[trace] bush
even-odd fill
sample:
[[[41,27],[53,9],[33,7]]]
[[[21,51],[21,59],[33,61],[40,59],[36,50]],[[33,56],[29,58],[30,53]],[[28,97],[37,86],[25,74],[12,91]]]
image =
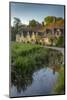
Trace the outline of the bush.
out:
[[[60,47],[64,47],[64,37],[62,36],[60,36],[57,41],[56,46]]]

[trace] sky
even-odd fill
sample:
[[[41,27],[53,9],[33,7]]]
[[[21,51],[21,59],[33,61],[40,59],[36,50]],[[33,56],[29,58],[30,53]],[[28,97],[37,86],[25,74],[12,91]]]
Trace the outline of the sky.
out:
[[[25,3],[17,3],[13,2],[12,4],[11,2],[11,25],[13,25],[14,17],[16,17],[20,19],[23,24],[29,24],[29,21],[33,19],[34,19],[39,22],[41,23],[44,19],[45,17],[49,16],[53,16],[60,17],[64,18],[64,6],[62,5],[50,5],[46,4],[48,5],[44,4],[43,5],[41,4],[31,4],[27,3],[29,4]]]

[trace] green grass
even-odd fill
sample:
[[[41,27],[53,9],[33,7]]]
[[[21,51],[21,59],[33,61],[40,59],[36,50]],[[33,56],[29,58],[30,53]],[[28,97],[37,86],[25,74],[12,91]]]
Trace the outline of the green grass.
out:
[[[43,56],[44,57],[47,53],[47,51],[49,50],[45,49],[39,45],[26,44],[18,43],[12,43],[11,46],[11,54],[12,62],[16,63],[15,62],[17,63],[16,59],[17,60],[18,59],[22,60],[21,59],[23,60],[19,62],[21,63],[23,61],[24,63],[23,59],[26,59],[27,61],[27,58],[31,59],[35,58],[33,59],[37,59],[38,56],[38,60],[40,58],[41,60]]]
[[[54,93],[57,94],[64,94],[64,87],[65,89],[64,84],[64,68],[61,68],[59,74],[58,79],[56,85],[54,89]]]
[[[34,45],[30,44],[16,43],[12,42],[11,45],[11,66],[12,64],[11,69],[11,81],[14,82],[16,82],[13,80],[17,80],[16,81],[20,78],[22,80],[27,80],[28,79],[29,80],[32,76],[33,72],[38,69],[43,68],[45,64],[47,67],[46,63],[47,65],[48,59],[48,53],[49,49],[46,49],[40,46],[41,45],[32,44]]]
[[[26,44],[21,43],[13,42],[11,44],[11,83],[12,83],[16,86],[17,84],[17,88],[22,89],[22,88],[25,89],[26,87],[26,85],[31,84],[32,80],[32,76],[33,72],[41,68],[46,67],[49,65],[53,66],[53,64],[58,64],[60,65],[62,61],[62,54],[59,52],[55,50],[44,48],[40,45],[34,44],[28,44],[30,43]],[[63,91],[64,89],[63,90],[64,86],[64,82],[63,84],[64,80],[64,78],[63,74],[64,76],[63,72],[65,71],[61,71],[58,73],[60,73],[58,78],[58,82],[54,90],[56,93],[59,93]]]
[[[51,58],[52,57],[52,61],[53,59],[55,63],[56,61],[54,60],[59,59],[59,63],[60,62],[61,56],[59,58],[58,53],[60,55],[62,54],[54,50],[53,52],[51,49],[44,48],[40,45],[34,44],[26,44],[13,42],[11,44],[11,62],[12,68],[11,66],[12,70],[12,71],[16,71],[17,73],[21,74],[21,71],[24,77],[24,74],[30,74],[31,72],[31,74],[36,70],[45,66],[49,66],[47,65],[51,62],[49,62]],[[53,56],[50,55],[50,54],[52,51],[52,55],[55,55]],[[57,57],[56,59],[54,58]]]

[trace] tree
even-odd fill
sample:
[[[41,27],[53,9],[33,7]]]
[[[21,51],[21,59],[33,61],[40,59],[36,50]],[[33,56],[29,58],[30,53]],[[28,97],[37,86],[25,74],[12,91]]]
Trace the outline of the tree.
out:
[[[48,17],[44,18],[44,25],[48,25],[54,23],[59,26],[64,24],[64,19],[60,17],[50,16],[46,16]]]
[[[61,47],[65,46],[64,45],[64,37],[62,36],[60,36],[57,41],[56,46]]]
[[[14,23],[13,23],[16,33],[18,33],[19,32],[22,25],[21,20],[18,18],[14,17]]]
[[[48,17],[44,18],[44,23],[46,23],[46,25],[47,25],[56,21],[56,17],[52,16],[46,16]]]
[[[11,27],[11,40],[14,41],[16,40],[16,34],[20,33],[20,32],[22,29],[22,24],[20,19],[15,17],[14,18],[13,27]]]
[[[37,21],[33,19],[34,20],[29,21],[29,26],[32,27],[32,28],[37,26],[40,25],[38,21],[37,23]]]
[[[14,41],[15,39],[15,32],[14,27],[11,26],[11,41]]]
[[[42,26],[44,26],[44,21],[42,21]]]
[[[20,26],[21,24],[21,20],[18,18],[14,17],[14,19],[13,26],[17,26],[15,25]]]
[[[59,17],[57,17],[56,20],[57,21],[63,20],[63,18]]]
[[[61,26],[64,25],[64,20],[57,20],[56,23],[57,26]]]

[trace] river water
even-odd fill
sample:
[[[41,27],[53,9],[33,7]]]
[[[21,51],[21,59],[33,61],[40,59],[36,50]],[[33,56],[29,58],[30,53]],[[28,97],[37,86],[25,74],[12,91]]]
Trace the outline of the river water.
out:
[[[34,96],[38,95],[36,96],[41,95],[47,95],[51,94],[54,87],[57,81],[58,75],[59,73],[58,72],[54,72],[53,69],[49,68],[44,68],[40,69],[37,71],[33,73],[32,78],[32,83],[31,84],[27,86],[25,90],[21,89],[20,93],[15,85],[12,85],[11,90],[11,94],[10,92],[11,96],[12,97],[25,96]]]

